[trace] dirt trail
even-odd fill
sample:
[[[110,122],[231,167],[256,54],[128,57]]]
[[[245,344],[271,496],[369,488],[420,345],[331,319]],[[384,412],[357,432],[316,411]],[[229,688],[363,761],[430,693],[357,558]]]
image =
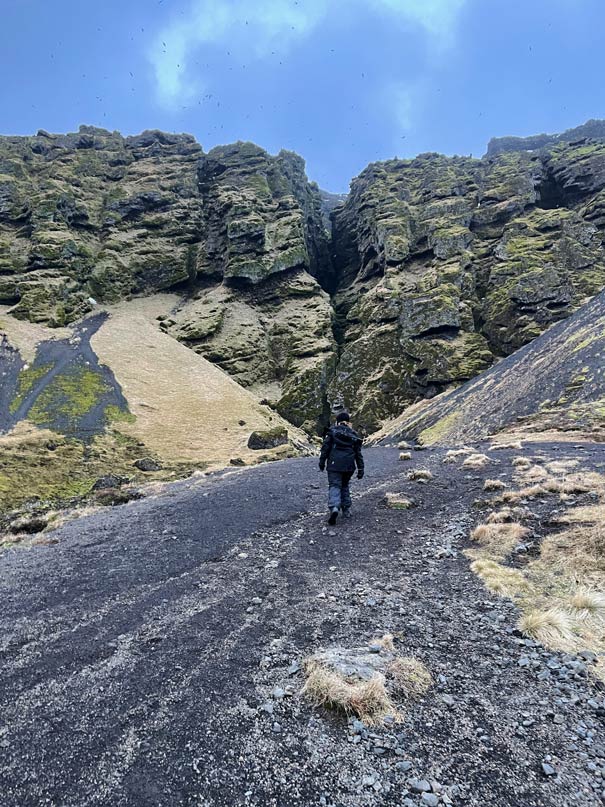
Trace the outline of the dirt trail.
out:
[[[517,612],[511,603],[487,593],[461,553],[477,514],[472,502],[481,494],[484,474],[442,464],[442,451],[415,452],[411,463],[398,462],[394,449],[368,450],[366,479],[356,485],[355,518],[330,530],[325,524],[325,478],[316,471],[316,458],[294,460],[174,484],[157,498],[138,501],[67,525],[57,533],[57,545],[5,552],[0,558],[1,636],[0,717],[0,789],[3,805],[217,805],[373,807],[448,804],[499,807],[553,807],[602,804],[603,694],[582,670],[565,681],[538,675],[557,655],[530,644],[515,631]],[[322,646],[359,644],[387,631],[395,633],[399,649],[424,661],[436,683],[400,725],[370,730],[310,706],[300,698],[302,658]],[[539,447],[553,457],[581,456],[586,468],[603,462],[602,448],[560,444]],[[382,502],[386,490],[411,494],[419,506],[408,512],[388,510]],[[424,486],[406,479],[410,467],[431,468],[435,478]],[[502,479],[511,471],[509,451],[493,452]],[[422,796],[410,780],[427,780],[433,791]],[[540,662],[526,667],[518,662],[532,652]],[[554,775],[545,775],[543,764],[552,764]],[[443,545],[453,550],[441,558]]]

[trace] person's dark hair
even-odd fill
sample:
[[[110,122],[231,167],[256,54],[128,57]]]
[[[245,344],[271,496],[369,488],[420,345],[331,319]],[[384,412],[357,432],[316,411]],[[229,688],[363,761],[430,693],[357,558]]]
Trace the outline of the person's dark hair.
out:
[[[348,411],[344,410],[343,410],[336,415],[336,423],[345,422],[349,422],[350,420],[350,416]]]

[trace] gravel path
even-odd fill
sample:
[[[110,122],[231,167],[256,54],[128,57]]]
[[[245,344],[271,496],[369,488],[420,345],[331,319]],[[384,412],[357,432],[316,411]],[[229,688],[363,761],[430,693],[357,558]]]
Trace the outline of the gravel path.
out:
[[[316,471],[316,459],[299,459],[175,483],[162,494],[70,523],[55,534],[55,546],[10,550],[1,555],[0,801],[3,805],[155,805],[358,806],[447,804],[534,807],[601,804],[605,758],[603,693],[587,676],[585,661],[550,653],[517,635],[515,606],[487,593],[461,553],[477,514],[472,502],[481,494],[483,475],[441,464],[441,451],[415,452],[411,463],[399,463],[394,449],[367,450],[368,477],[356,485],[355,519],[331,529],[325,526],[325,478]],[[321,646],[362,644],[388,630],[396,635],[398,649],[424,661],[436,683],[400,725],[370,730],[352,721],[311,708],[299,696],[301,659]],[[540,448],[558,458],[582,455],[588,468],[603,462],[602,449],[560,444]],[[386,490],[411,494],[420,506],[409,512],[389,510],[381,503]],[[405,479],[410,467],[429,467],[436,477],[425,486]],[[500,478],[510,472],[509,452],[497,451]]]

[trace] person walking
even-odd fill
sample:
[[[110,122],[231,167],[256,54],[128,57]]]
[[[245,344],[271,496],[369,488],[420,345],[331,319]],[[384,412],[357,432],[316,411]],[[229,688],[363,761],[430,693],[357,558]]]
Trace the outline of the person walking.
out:
[[[346,411],[340,411],[336,417],[336,424],[328,429],[323,441],[319,461],[319,471],[324,471],[327,466],[329,488],[328,492],[329,524],[335,524],[340,510],[345,518],[350,516],[351,502],[349,484],[356,468],[358,480],[364,477],[364,462],[362,454],[362,440],[356,431],[352,429],[350,422],[350,414]]]

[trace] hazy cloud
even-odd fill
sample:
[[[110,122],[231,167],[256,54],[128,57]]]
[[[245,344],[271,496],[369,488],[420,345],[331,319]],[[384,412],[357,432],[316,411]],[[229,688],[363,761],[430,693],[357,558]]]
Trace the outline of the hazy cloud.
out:
[[[295,45],[309,37],[326,16],[335,9],[344,14],[355,14],[359,10],[367,7],[368,0],[301,0],[296,4],[289,0],[211,0],[194,0],[187,12],[171,23],[159,33],[148,56],[153,68],[158,99],[163,106],[175,107],[204,92],[202,69],[193,71],[191,63],[192,57],[201,53],[203,59],[203,45],[221,46],[232,49],[238,58],[261,59],[273,50],[285,54]],[[457,17],[467,0],[369,0],[377,13],[392,15],[397,23],[418,28],[428,37],[429,45],[438,52],[452,42]]]

